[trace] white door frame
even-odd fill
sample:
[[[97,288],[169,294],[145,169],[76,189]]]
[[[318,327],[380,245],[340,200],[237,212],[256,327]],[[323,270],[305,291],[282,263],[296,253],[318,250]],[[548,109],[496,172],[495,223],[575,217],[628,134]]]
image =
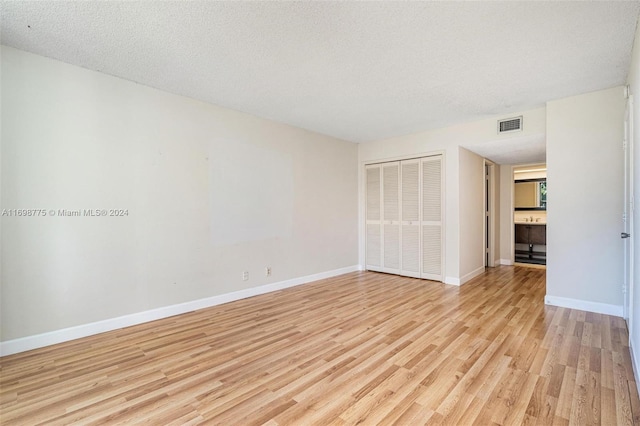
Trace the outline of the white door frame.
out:
[[[629,238],[624,239],[624,269],[623,273],[624,277],[623,290],[624,295],[623,310],[623,316],[627,322],[630,337],[632,332],[633,320],[634,266],[634,246],[633,242],[634,234],[633,218],[634,210],[634,171],[633,110],[633,96],[629,94],[627,88],[627,97],[624,126],[624,200],[623,223],[623,232],[630,234]]]
[[[484,179],[483,217],[483,231],[484,237],[483,256],[485,267],[495,267],[495,251],[496,241],[495,216],[496,212],[495,187],[495,163],[488,160],[484,159],[483,169]]]

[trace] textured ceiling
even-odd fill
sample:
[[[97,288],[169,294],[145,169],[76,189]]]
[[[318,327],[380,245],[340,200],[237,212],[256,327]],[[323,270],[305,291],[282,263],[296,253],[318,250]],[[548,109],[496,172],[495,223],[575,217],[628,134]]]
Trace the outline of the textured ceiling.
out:
[[[521,164],[546,163],[546,139],[544,134],[537,134],[524,137],[514,136],[510,138],[496,140],[469,146],[461,145],[465,148],[473,152],[498,164]]]
[[[607,88],[625,83],[640,2],[143,2],[13,2],[1,2],[1,36],[3,44],[175,93],[355,142],[377,140],[544,105],[549,100]]]

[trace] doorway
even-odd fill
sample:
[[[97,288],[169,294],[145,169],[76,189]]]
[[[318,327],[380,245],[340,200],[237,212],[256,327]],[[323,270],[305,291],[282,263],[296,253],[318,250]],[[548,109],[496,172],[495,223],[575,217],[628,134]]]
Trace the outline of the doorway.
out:
[[[547,181],[546,164],[535,164],[531,165],[517,166],[513,168],[513,205],[514,241],[514,262],[519,265],[544,267],[546,263],[546,248],[547,204],[546,200],[547,190]]]

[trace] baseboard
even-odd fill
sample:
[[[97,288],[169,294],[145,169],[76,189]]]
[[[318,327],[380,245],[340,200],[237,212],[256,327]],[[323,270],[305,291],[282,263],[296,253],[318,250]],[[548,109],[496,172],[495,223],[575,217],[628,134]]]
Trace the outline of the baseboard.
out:
[[[447,284],[459,286],[480,275],[485,272],[485,267],[483,266],[465,275],[460,278],[454,277],[445,277],[444,283]]]
[[[81,325],[31,336],[0,342],[0,356],[5,356],[72,340],[122,328],[173,316],[196,310],[218,305],[283,289],[360,270],[360,265],[352,266],[273,283],[261,286],[178,304]]]
[[[636,358],[636,354],[633,346],[632,341],[630,338],[629,345],[630,353],[633,371],[634,376],[637,390],[640,395],[640,380],[638,374],[638,367],[640,364],[639,360]]]
[[[622,317],[623,313],[623,307],[620,305],[614,305],[582,300],[576,299],[552,296],[547,295],[545,298],[545,304],[550,305],[580,310],[597,313],[615,316]]]
[[[474,278],[484,273],[485,272],[485,268],[486,267],[482,266],[475,270],[467,274],[466,274],[460,278],[460,285],[462,285]]]
[[[460,279],[455,277],[445,277],[444,283],[447,284],[453,285],[460,286]]]
[[[513,265],[514,262],[510,259],[498,259],[496,262],[497,265],[504,265],[509,266]]]

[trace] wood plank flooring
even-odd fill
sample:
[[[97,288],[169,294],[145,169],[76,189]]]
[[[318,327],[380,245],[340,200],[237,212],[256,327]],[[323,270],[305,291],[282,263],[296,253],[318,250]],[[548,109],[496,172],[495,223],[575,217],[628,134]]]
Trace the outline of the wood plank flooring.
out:
[[[3,425],[148,423],[167,425],[206,424],[239,425],[343,425],[348,424],[557,425],[628,425],[640,422],[640,405],[630,361],[626,323],[620,318],[544,305],[545,270],[504,266],[492,269],[461,287],[370,272],[359,272],[37,350],[0,358],[0,421]]]

